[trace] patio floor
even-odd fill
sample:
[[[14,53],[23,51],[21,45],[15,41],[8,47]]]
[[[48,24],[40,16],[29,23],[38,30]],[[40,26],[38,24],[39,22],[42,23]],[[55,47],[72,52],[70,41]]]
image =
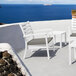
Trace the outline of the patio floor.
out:
[[[69,67],[69,61],[68,56],[69,58],[68,53],[69,53],[68,49],[68,45],[63,47],[64,48],[58,49],[59,47],[60,46],[56,47],[57,48],[55,52],[54,53],[51,49],[50,51],[51,59],[49,60],[47,59],[46,50],[40,50],[34,53],[35,52],[32,52],[28,51],[27,54],[27,59],[23,59],[24,50],[21,50],[19,52],[20,47],[21,48],[23,49],[24,47],[24,41],[22,37],[22,33],[20,31],[20,27],[16,26],[12,26],[8,27],[5,27],[0,29],[0,42],[3,42],[1,43],[5,42],[10,43],[12,46],[16,51],[24,63],[27,67],[28,70],[30,74],[30,76],[76,76],[76,62],[75,62],[71,65]],[[31,24],[33,28],[33,30],[42,29],[43,29],[43,25],[44,27],[45,28],[51,28],[56,31],[58,30],[61,31],[66,31],[67,35],[67,42],[68,40],[68,28],[71,24],[71,20],[58,20],[54,21],[48,21],[32,22]],[[75,60],[73,59],[72,59],[73,61]]]
[[[49,60],[47,59],[46,50],[43,50],[37,51],[33,53],[29,51],[27,54],[26,58],[27,57],[28,58],[24,59],[22,58],[24,53],[24,50],[20,51],[18,51],[18,55],[20,56],[24,63],[27,67],[29,71],[31,76],[76,76],[76,63],[75,62],[71,65],[69,65],[68,54],[69,50],[68,52],[68,45],[60,49],[57,49],[54,53],[51,49],[50,51],[51,59]],[[74,59],[73,60],[74,62]]]

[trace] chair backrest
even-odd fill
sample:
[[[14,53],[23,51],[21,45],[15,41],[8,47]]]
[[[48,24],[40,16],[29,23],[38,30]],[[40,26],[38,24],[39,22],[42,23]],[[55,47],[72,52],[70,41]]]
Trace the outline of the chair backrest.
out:
[[[76,10],[72,10],[72,21],[71,28],[71,32],[76,32]]]
[[[20,24],[21,29],[23,34],[23,38],[24,37],[29,34],[33,34],[33,31],[31,25],[29,21],[25,22],[27,23]],[[27,41],[27,42],[31,40],[32,38],[33,40],[33,36],[32,35],[24,39],[28,40]]]
[[[71,25],[72,30],[76,30],[76,18],[73,18],[72,16],[72,27]]]

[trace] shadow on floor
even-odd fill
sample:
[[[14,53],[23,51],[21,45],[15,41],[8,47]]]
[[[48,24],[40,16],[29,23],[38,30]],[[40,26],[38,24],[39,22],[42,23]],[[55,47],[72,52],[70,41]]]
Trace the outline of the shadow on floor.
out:
[[[72,64],[76,63],[76,60],[72,62]]]
[[[20,48],[22,49],[17,49],[16,52],[18,53],[25,49],[26,48]],[[67,44],[63,43],[62,44],[63,48],[64,47],[68,45],[68,42]],[[60,46],[60,43],[58,42],[54,45],[56,46]]]
[[[47,51],[45,50],[40,50],[36,51],[35,53],[33,53],[31,57],[47,57]],[[52,59],[55,55],[56,57],[56,54],[58,50],[58,49],[54,51],[52,50],[48,51],[50,52],[50,56]]]
[[[68,45],[68,43],[64,44],[66,43],[62,42],[62,47],[64,47]],[[54,45],[56,46],[60,46],[60,43],[58,42]]]
[[[27,59],[32,57],[47,57],[47,51],[45,50],[40,49],[37,51],[34,52],[31,56],[27,57],[25,59]],[[56,48],[56,50],[54,51],[53,50],[50,50],[50,57],[53,58],[54,56],[56,56],[56,53],[57,53],[58,49],[60,49],[60,48]],[[62,46],[64,47],[68,45],[68,43],[66,44],[65,43],[62,43]],[[60,46],[60,43],[59,42],[55,44],[55,46]],[[15,51],[18,53],[21,52],[22,50]],[[24,50],[24,49],[23,49]]]

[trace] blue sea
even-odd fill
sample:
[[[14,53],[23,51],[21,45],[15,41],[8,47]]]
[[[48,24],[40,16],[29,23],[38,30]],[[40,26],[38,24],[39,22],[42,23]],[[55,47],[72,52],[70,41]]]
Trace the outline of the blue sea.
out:
[[[47,6],[43,5],[35,5],[31,4],[33,5],[27,4],[1,4],[2,8],[0,8],[0,22],[3,23],[15,23],[19,22],[32,21],[39,21],[52,20],[56,20],[71,19],[72,18],[71,13],[72,10],[76,10],[76,5],[51,5]]]

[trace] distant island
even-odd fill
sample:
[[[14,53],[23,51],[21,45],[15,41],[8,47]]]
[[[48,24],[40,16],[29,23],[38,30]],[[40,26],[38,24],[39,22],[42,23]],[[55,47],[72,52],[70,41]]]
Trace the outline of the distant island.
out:
[[[44,4],[44,6],[49,6],[53,4],[51,4]]]

